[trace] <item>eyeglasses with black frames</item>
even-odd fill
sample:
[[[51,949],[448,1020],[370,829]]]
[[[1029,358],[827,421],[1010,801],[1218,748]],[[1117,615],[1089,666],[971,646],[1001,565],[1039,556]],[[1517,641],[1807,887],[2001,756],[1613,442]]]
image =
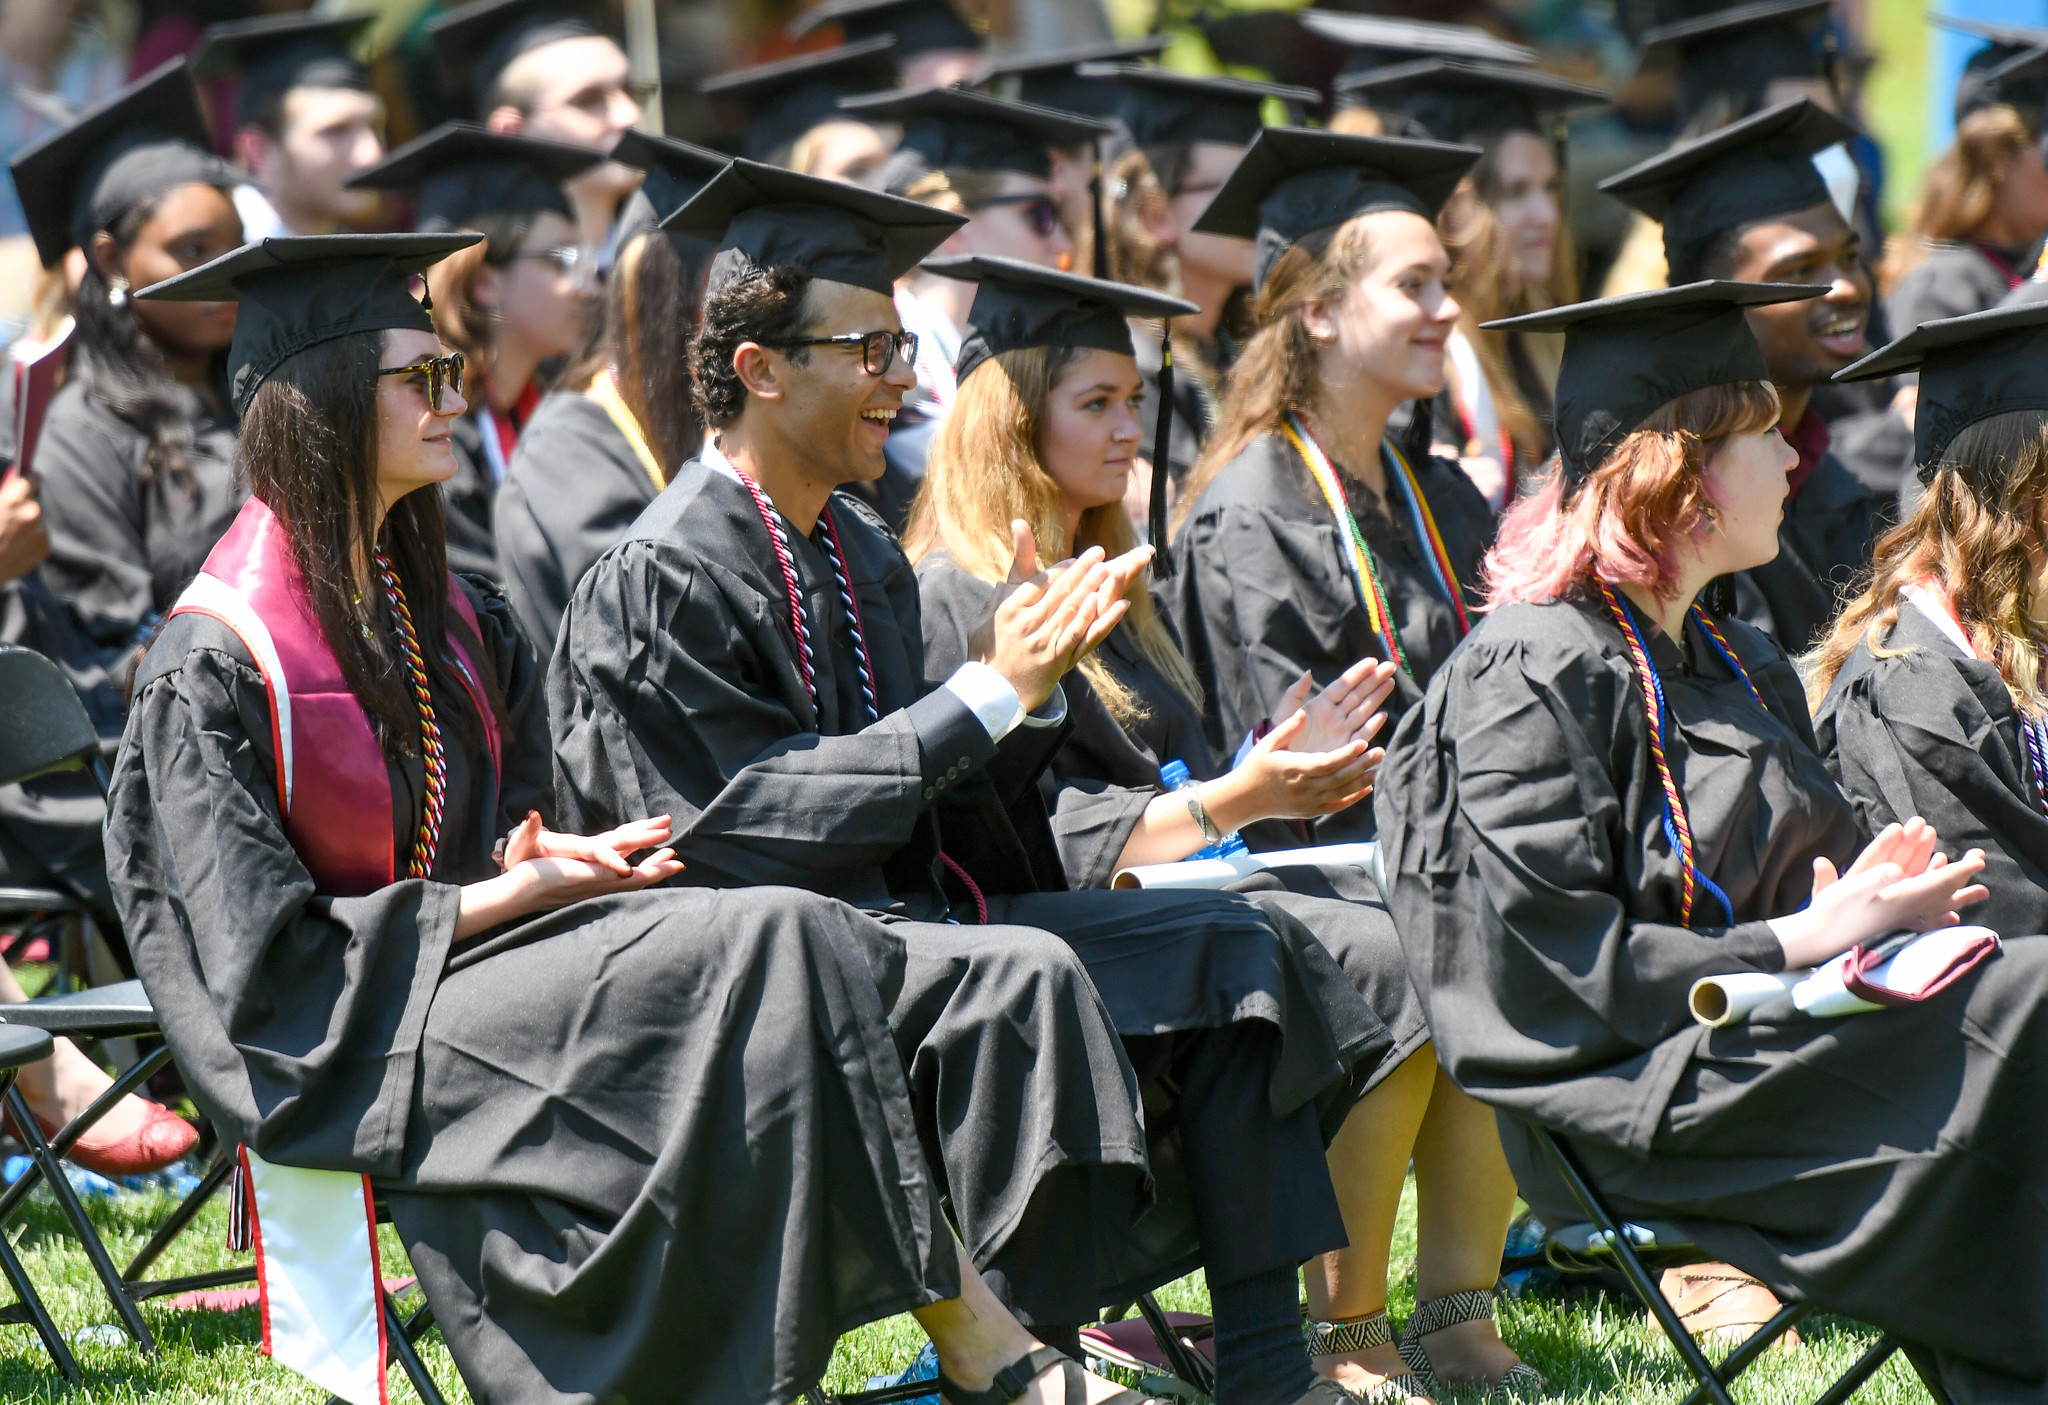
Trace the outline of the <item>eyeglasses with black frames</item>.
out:
[[[869,375],[878,377],[887,373],[899,355],[908,363],[914,361],[919,341],[918,334],[907,331],[876,330],[863,333],[850,333],[824,337],[784,339],[760,344],[778,349],[786,349],[801,346],[839,345],[860,348],[863,370]]]
[[[1041,192],[991,196],[970,206],[970,214],[994,206],[1015,206],[1029,227],[1041,238],[1049,238],[1059,229],[1061,222],[1059,208],[1051,196]]]
[[[402,366],[378,369],[377,376],[412,375],[423,377],[430,407],[436,413],[442,412],[444,387],[451,390],[459,397],[462,393],[464,364],[464,355],[458,351],[444,356],[429,358]]]

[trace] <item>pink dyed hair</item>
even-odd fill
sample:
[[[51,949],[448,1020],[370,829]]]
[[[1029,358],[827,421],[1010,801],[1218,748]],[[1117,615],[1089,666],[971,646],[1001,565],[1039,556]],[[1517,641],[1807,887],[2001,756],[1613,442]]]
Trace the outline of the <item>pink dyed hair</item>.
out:
[[[1659,408],[1576,487],[1567,489],[1561,472],[1553,471],[1541,489],[1509,506],[1483,567],[1488,608],[1558,599],[1598,578],[1614,585],[1633,584],[1666,598],[1676,589],[1678,544],[1705,531],[1710,503],[1704,479],[1705,461],[1719,441],[1733,435],[1762,432],[1778,422],[1780,411],[1776,391],[1767,381],[1722,384],[1687,393]]]

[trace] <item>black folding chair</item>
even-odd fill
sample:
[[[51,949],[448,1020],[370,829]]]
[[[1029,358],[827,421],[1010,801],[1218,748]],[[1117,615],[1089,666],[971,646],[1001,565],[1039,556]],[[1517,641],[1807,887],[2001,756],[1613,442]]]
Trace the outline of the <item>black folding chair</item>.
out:
[[[1645,1257],[1678,1264],[1699,1262],[1704,1256],[1675,1225],[1623,1222],[1607,1205],[1568,1146],[1548,1130],[1531,1124],[1529,1129],[1548,1160],[1586,1216],[1589,1223],[1551,1231],[1547,1247],[1551,1264],[1567,1271],[1591,1271],[1611,1264],[1624,1276],[1675,1349],[1696,1383],[1681,1405],[1734,1405],[1727,1388],[1762,1354],[1815,1309],[1813,1303],[1790,1301],[1716,1365],[1709,1361],[1653,1278]],[[1899,1348],[1897,1341],[1882,1334],[1813,1405],[1843,1405]],[[1938,1405],[1953,1405],[1939,1381],[1929,1379],[1915,1368]]]
[[[31,1324],[66,1381],[80,1383],[84,1378],[66,1342],[55,1325],[6,1235],[0,1232],[0,1270],[4,1272],[15,1293],[16,1303],[0,1309],[0,1322]],[[53,1048],[50,1035],[33,1028],[0,1028],[0,1086],[12,1098],[16,1074],[22,1066],[49,1057]]]

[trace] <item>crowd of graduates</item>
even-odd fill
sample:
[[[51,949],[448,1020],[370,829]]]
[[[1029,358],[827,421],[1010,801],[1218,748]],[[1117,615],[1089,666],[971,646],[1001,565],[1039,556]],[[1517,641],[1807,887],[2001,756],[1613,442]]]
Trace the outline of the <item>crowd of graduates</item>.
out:
[[[0,501],[0,637],[60,664],[104,736],[113,786],[61,775],[0,791],[0,884],[73,893],[149,993],[191,1099],[219,1137],[267,1164],[366,1174],[386,1200],[463,1378],[477,1400],[793,1401],[852,1326],[909,1310],[931,1337],[949,1405],[1138,1400],[1082,1368],[1079,1332],[1101,1309],[1200,1268],[1213,1300],[1218,1405],[1333,1405],[1546,1389],[1493,1324],[1493,1291],[1517,1198],[1553,1228],[1576,1214],[1529,1129],[1557,1132],[1626,1215],[1679,1223],[1709,1255],[1662,1285],[1696,1333],[1746,1333],[1794,1297],[1880,1325],[1952,1400],[2048,1399],[2048,1169],[2035,1077],[2048,1031],[2048,532],[2047,33],[1983,27],[1907,229],[1884,238],[1849,87],[1858,56],[1826,0],[1776,0],[1666,20],[1638,37],[1675,81],[1677,139],[1599,183],[1633,222],[1593,261],[1568,219],[1569,120],[1611,99],[1487,29],[1313,10],[1265,17],[1265,79],[1162,67],[1166,37],[996,55],[947,0],[824,0],[791,27],[842,41],[701,83],[731,133],[722,150],[650,133],[621,41],[569,0],[474,0],[429,22],[442,123],[387,152],[360,16],[233,20],[17,152],[10,169],[45,284],[15,365]],[[2000,939],[1888,1009],[1822,1022],[1785,1002],[1716,1028],[1693,1018],[1700,980],[1815,968],[1963,922]],[[71,1155],[113,1173],[161,1167],[193,1149],[190,1122],[130,1097]],[[53,1126],[105,1092],[106,1074],[65,1040],[21,1085]],[[1419,1209],[1414,1313],[1388,1320],[1395,1210],[1412,1169]],[[1210,886],[1129,886],[1129,873],[1233,852],[1259,855]],[[227,84],[234,116],[224,158],[202,92]]]

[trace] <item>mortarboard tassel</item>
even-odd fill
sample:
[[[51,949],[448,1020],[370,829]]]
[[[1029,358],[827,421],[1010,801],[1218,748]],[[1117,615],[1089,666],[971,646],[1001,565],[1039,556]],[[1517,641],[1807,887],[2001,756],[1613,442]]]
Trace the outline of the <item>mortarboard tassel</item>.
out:
[[[1172,575],[1172,566],[1167,553],[1167,487],[1170,476],[1169,459],[1173,405],[1172,401],[1174,372],[1171,342],[1171,318],[1162,319],[1161,366],[1157,380],[1157,414],[1153,448],[1148,517],[1148,537],[1155,550],[1151,571],[1155,580],[1164,580]]]

